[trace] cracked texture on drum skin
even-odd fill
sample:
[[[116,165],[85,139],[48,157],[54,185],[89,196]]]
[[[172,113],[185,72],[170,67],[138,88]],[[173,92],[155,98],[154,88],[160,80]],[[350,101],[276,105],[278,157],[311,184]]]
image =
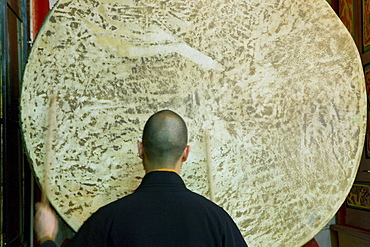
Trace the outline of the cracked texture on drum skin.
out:
[[[360,60],[350,36],[325,1],[268,0],[264,1],[169,1],[60,0],[47,19],[33,47],[25,73],[21,104],[22,123],[26,145],[37,177],[43,178],[44,143],[47,123],[48,90],[58,90],[57,124],[54,143],[54,159],[51,169],[50,202],[75,231],[89,215],[101,206],[130,193],[137,187],[144,173],[135,148],[146,119],[157,110],[169,108],[183,116],[188,125],[192,151],[188,162],[184,164],[182,175],[189,188],[205,196],[209,195],[204,137],[204,129],[210,129],[216,202],[227,210],[237,223],[249,246],[299,246],[312,238],[330,220],[342,203],[354,179],[361,153],[365,130],[366,104],[364,81]]]

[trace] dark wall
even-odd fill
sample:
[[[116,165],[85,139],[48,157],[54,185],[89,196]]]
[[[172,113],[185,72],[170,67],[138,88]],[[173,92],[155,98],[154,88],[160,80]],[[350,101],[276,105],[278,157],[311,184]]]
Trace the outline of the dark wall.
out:
[[[1,167],[2,191],[1,196],[2,207],[1,213],[2,223],[1,228],[3,235],[2,244],[5,246],[30,246],[31,232],[31,209],[30,209],[32,189],[31,182],[31,172],[24,156],[24,151],[22,147],[22,140],[19,119],[19,102],[21,83],[21,78],[27,54],[27,13],[26,1],[16,0],[2,0],[1,13],[2,18],[1,23],[1,55],[2,61],[1,74],[2,94],[1,109]]]

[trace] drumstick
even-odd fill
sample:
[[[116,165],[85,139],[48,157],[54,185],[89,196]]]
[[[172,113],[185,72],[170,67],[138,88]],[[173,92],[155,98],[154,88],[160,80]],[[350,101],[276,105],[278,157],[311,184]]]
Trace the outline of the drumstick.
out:
[[[55,92],[51,97],[50,99],[48,119],[48,127],[45,145],[45,152],[44,175],[43,184],[42,195],[41,200],[42,204],[48,204],[49,184],[50,168],[52,157],[52,145],[54,137],[54,133],[56,118],[56,101],[57,95]]]
[[[210,143],[210,137],[209,130],[207,129],[205,130],[206,148],[207,161],[208,175],[208,180],[209,184],[210,196],[211,201],[215,202],[214,187],[213,175],[212,168],[211,152]]]

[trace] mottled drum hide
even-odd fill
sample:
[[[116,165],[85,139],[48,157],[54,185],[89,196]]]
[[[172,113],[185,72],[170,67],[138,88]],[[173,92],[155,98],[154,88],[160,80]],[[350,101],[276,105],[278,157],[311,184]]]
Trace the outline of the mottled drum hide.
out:
[[[58,92],[55,138],[53,144],[53,162],[51,166],[49,200],[64,220],[75,230],[99,207],[130,193],[138,186],[144,174],[136,149],[146,119],[156,111],[168,108],[183,116],[188,125],[192,151],[182,170],[182,176],[189,188],[207,197],[210,192],[207,174],[205,130],[209,128],[215,198],[216,203],[225,208],[235,220],[249,246],[300,246],[316,235],[334,215],[344,200],[354,180],[360,159],[364,140],[366,113],[366,96],[361,62],[356,47],[347,31],[325,0],[194,0],[190,1],[168,0],[60,0],[47,18],[33,46],[25,72],[21,100],[21,116],[24,138],[35,173],[41,184],[44,172],[45,147],[50,91]]]

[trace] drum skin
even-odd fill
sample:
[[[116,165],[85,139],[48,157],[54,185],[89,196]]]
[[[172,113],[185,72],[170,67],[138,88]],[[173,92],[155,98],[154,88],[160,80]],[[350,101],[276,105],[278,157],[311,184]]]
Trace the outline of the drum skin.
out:
[[[355,178],[364,144],[366,117],[366,95],[362,65],[355,45],[350,35],[325,0],[195,0],[190,1],[168,0],[60,0],[49,14],[34,43],[24,75],[21,102],[21,118],[25,144],[36,176],[43,186],[46,135],[48,126],[48,109],[51,92],[57,92],[56,125],[52,149],[53,155],[49,179],[50,187],[49,200],[61,217],[75,230],[99,207],[133,192],[145,174],[137,154],[136,146],[147,118],[158,110],[171,109],[182,115],[188,126],[191,150],[190,158],[183,166],[181,174],[188,188],[207,197],[210,193],[207,170],[205,130],[209,130],[215,202],[230,213],[250,246],[300,246],[312,239],[335,214],[345,199]]]

